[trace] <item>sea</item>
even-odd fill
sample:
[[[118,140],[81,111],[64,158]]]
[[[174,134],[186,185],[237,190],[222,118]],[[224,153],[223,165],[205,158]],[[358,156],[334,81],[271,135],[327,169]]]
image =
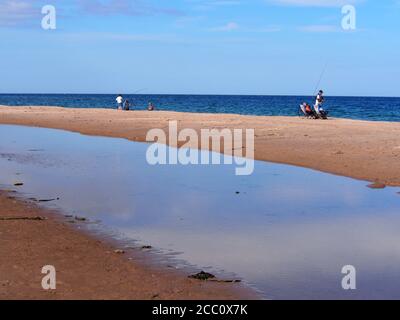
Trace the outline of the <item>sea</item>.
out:
[[[141,110],[145,109],[149,102],[153,103],[157,110],[204,113],[222,113],[265,116],[299,116],[299,106],[303,101],[313,104],[314,98],[310,96],[234,95],[198,95],[152,94],[130,94],[122,96],[131,102],[134,109]],[[326,101],[324,107],[332,117],[376,121],[400,121],[400,97],[352,97],[326,96]],[[76,108],[116,108],[115,94],[0,94],[0,105],[19,106],[58,106]]]

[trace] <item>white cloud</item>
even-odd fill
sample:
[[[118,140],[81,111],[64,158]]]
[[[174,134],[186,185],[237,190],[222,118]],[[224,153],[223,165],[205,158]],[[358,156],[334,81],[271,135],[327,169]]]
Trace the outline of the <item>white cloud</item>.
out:
[[[133,16],[148,15],[157,14],[178,15],[182,15],[179,11],[175,9],[156,6],[149,4],[148,1],[136,0],[109,0],[105,1],[99,0],[77,0],[77,5],[86,13],[94,15],[102,15],[106,16],[111,15],[122,15]]]
[[[225,25],[208,29],[208,31],[219,32],[229,32],[237,30],[239,30],[244,33],[272,33],[281,31],[281,27],[279,26],[268,26],[255,28],[251,28],[242,26],[235,22],[230,22]]]
[[[0,2],[0,26],[15,26],[23,24],[27,24],[31,22],[33,18],[40,18],[40,12],[34,5],[36,1],[14,0],[6,0]]]
[[[346,5],[352,5],[363,2],[365,0],[265,0],[270,3],[274,3],[279,5],[296,6],[321,7],[340,7]]]
[[[299,31],[306,32],[323,33],[338,32],[342,31],[342,29],[334,25],[310,25],[306,26],[302,26],[298,28]]]
[[[72,41],[82,41],[86,42],[91,41],[109,41],[136,42],[152,42],[175,43],[181,43],[185,41],[173,34],[133,34],[125,33],[97,32],[80,32],[78,33],[67,33],[63,34],[64,39]]]
[[[271,33],[278,32],[282,30],[280,26],[269,26],[267,27],[260,28],[254,29],[246,29],[245,31],[249,32],[260,33]]]
[[[225,25],[218,27],[209,29],[212,31],[227,32],[228,32],[236,30],[240,28],[240,27],[237,23],[233,22],[230,22]]]
[[[207,11],[217,7],[235,6],[241,4],[241,1],[233,0],[185,0],[188,2],[194,5],[193,9],[201,11]]]

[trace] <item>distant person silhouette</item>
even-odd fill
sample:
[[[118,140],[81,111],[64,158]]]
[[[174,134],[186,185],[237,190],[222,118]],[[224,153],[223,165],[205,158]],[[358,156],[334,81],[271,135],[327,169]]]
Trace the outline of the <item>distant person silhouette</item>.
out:
[[[122,110],[123,108],[123,98],[121,94],[119,94],[116,99],[118,110]]]
[[[152,102],[149,102],[148,105],[147,110],[150,111],[154,111],[155,108]]]
[[[129,111],[130,109],[130,104],[129,100],[125,100],[124,105],[124,109],[125,111]]]
[[[323,90],[320,90],[316,98],[316,100],[314,108],[317,114],[321,114],[321,113],[323,110],[322,106],[324,102],[325,98],[324,99],[324,94]]]

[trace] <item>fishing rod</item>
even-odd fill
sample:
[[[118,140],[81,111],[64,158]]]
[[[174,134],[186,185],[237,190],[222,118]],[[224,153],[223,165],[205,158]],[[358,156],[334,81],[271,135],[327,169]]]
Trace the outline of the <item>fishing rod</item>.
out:
[[[328,65],[328,61],[327,61],[320,75],[317,83],[313,92],[312,97],[315,97],[316,94],[319,86],[320,86],[322,79],[326,71]],[[301,106],[298,110],[298,115],[301,116],[303,111],[302,111]]]
[[[136,91],[133,93],[131,94],[134,95],[139,93],[139,92],[147,90],[147,88],[142,88],[144,89],[140,89]]]
[[[326,71],[328,64],[328,63],[327,61],[321,73],[316,86],[313,92],[313,95],[314,97],[317,92],[318,88],[319,87],[323,77]]]
[[[134,92],[128,95],[135,95],[142,91],[147,90],[147,88],[143,88],[138,90],[137,90]],[[135,103],[133,102],[129,102],[131,106],[135,106]],[[127,101],[129,100],[125,100],[125,102]]]

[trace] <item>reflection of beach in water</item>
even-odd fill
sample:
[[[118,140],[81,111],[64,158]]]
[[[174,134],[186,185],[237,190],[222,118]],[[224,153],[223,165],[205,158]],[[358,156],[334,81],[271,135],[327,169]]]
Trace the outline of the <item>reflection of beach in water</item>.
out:
[[[400,219],[399,215],[400,199],[395,189],[373,190],[365,187],[367,183],[296,167],[257,162],[252,176],[235,176],[232,165],[209,166],[149,166],[145,161],[146,144],[136,143],[120,139],[92,137],[55,130],[0,125],[0,171],[5,189],[19,180],[25,184],[19,190],[31,197],[46,199],[60,198],[60,200],[45,204],[94,220],[101,220],[103,225],[143,244],[149,244],[165,253],[178,253],[176,257],[207,271],[236,275],[260,290],[267,298],[400,298]],[[354,265],[357,270],[357,291],[344,291],[341,287],[343,265]]]

